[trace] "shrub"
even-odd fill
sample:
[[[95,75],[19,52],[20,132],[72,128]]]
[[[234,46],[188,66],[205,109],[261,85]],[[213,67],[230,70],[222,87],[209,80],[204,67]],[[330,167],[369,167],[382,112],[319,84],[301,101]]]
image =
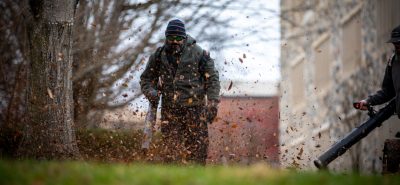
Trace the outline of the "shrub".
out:
[[[152,145],[149,151],[142,151],[141,146],[143,135],[142,131],[138,130],[113,131],[109,130],[99,129],[93,129],[91,130],[78,130],[76,133],[77,139],[77,143],[81,154],[84,160],[92,160],[104,162],[121,162],[144,161],[150,162],[153,161],[159,161],[160,158],[158,150],[159,140],[159,135],[155,135]]]

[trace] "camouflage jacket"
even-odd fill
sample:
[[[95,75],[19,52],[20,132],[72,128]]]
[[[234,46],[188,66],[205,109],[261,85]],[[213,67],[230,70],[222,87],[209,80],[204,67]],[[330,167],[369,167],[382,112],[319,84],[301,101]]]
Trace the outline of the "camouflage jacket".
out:
[[[393,54],[389,61],[388,62],[382,84],[382,88],[374,94],[369,96],[367,100],[367,102],[371,104],[372,105],[377,105],[385,103],[389,101],[394,98],[396,98],[396,111],[400,119],[400,86],[400,55],[398,54]]]
[[[206,51],[196,44],[196,40],[189,36],[187,37],[184,45],[175,74],[173,74],[173,65],[169,63],[163,46],[150,56],[147,66],[142,74],[140,83],[142,91],[147,98],[149,98],[151,91],[156,90],[162,94],[162,106],[173,107],[186,107],[191,106],[204,105],[204,100],[206,95],[209,100],[218,100],[219,98],[220,85],[218,72],[215,68],[214,61]]]

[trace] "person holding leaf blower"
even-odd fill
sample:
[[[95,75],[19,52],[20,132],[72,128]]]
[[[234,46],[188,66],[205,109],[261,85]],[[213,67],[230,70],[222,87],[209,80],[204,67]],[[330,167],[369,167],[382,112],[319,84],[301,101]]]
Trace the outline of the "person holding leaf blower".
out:
[[[315,166],[320,169],[325,169],[331,162],[344,153],[355,144],[365,137],[376,128],[382,125],[384,121],[390,118],[396,111],[399,118],[400,118],[399,112],[400,110],[400,25],[391,31],[391,39],[386,42],[394,44],[394,53],[390,58],[387,65],[381,89],[366,99],[353,103],[354,108],[362,110],[368,110],[369,119],[355,128],[340,140],[334,144],[314,161]],[[383,104],[383,103],[389,102],[386,106],[382,108],[376,113],[371,106]]]
[[[202,49],[190,35],[186,34],[185,25],[180,19],[174,19],[169,22],[165,32],[166,40],[164,45],[156,50],[150,57],[146,67],[140,78],[140,83],[142,92],[149,101],[152,107],[157,107],[161,98],[161,132],[164,146],[161,151],[164,156],[164,162],[193,162],[201,164],[206,164],[208,141],[208,129],[207,124],[212,123],[216,116],[218,111],[220,85],[218,72],[215,68],[214,61],[210,56],[208,52]]]
[[[391,33],[391,38],[386,43],[392,43],[394,47],[394,52],[387,64],[382,84],[382,88],[374,94],[369,96],[368,98],[357,102],[354,106],[357,109],[364,110],[368,110],[368,106],[380,105],[389,101],[395,98],[396,106],[396,111],[399,118],[400,118],[400,113],[399,115],[400,107],[400,26],[396,26]]]

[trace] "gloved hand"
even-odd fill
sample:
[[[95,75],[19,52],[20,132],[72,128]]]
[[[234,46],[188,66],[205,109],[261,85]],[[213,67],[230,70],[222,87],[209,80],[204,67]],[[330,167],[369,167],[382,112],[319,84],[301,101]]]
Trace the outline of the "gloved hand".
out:
[[[354,104],[354,106],[356,109],[363,110],[368,110],[368,106],[367,108],[368,103],[367,100],[362,100]]]
[[[152,106],[156,106],[158,104],[159,98],[159,94],[157,90],[154,89],[150,91],[146,96],[149,101],[152,105]]]
[[[217,100],[209,100],[206,107],[206,116],[207,122],[211,124],[215,119],[217,115],[218,111],[218,107],[219,101]]]

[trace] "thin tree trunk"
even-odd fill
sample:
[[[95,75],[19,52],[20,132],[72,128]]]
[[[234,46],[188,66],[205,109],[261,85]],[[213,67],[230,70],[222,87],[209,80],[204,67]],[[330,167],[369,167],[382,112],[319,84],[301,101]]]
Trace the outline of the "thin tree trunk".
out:
[[[76,2],[71,0],[32,0],[29,2],[33,17],[28,29],[30,49],[30,63],[28,69],[28,75],[27,108],[28,118],[24,132],[24,137],[17,154],[21,157],[25,157],[41,159],[67,159],[79,157],[79,153],[74,132],[73,121],[72,74],[72,25],[76,6]]]

